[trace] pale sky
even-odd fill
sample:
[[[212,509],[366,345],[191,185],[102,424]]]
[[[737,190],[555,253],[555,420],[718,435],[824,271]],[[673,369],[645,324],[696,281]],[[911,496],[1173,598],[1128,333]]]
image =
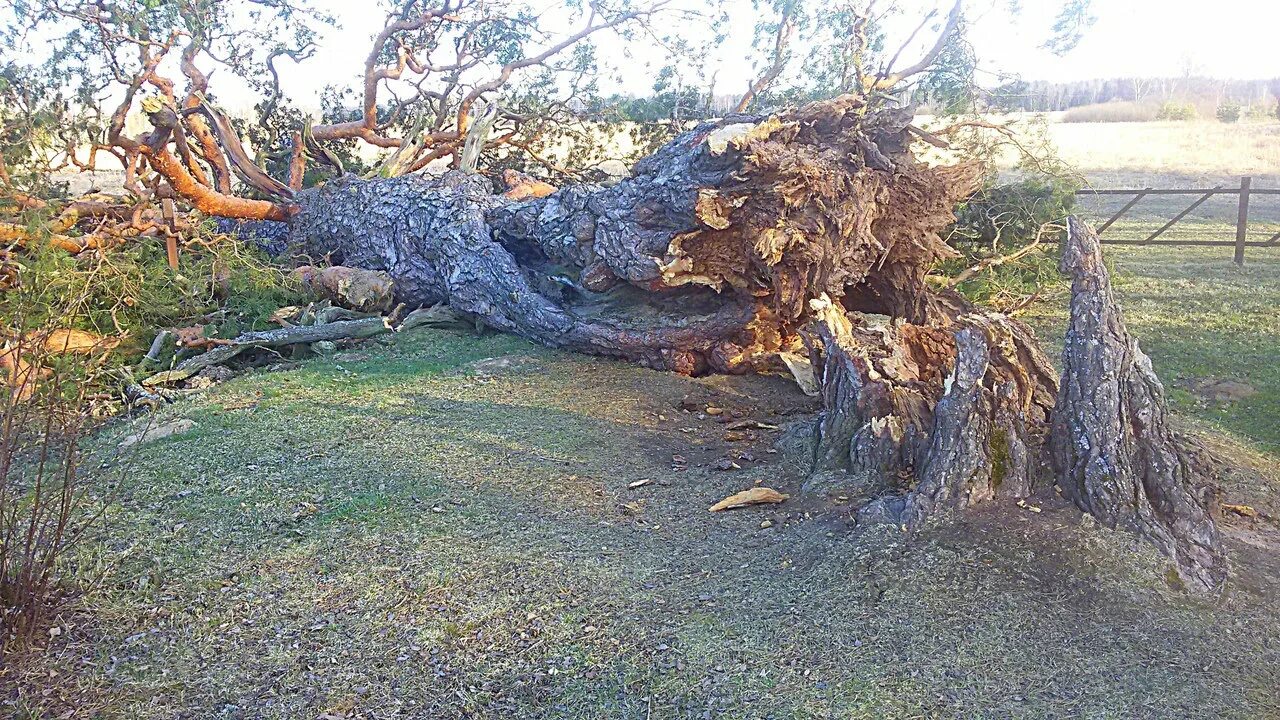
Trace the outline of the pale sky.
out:
[[[1280,0],[1093,0],[1098,19],[1077,48],[1062,58],[1041,49],[1061,0],[1020,0],[1021,14],[1014,18],[1008,11],[1009,0],[969,0],[965,6],[971,25],[971,37],[982,62],[981,82],[995,85],[996,73],[1016,73],[1024,79],[1060,81],[1133,76],[1177,77],[1188,71],[1223,78],[1251,79],[1280,76]],[[382,25],[383,15],[363,0],[321,0],[337,17],[342,28],[328,31],[315,58],[297,66],[281,62],[282,86],[302,107],[315,107],[322,87],[330,83],[355,87],[371,37]],[[750,64],[743,60],[750,43],[754,20],[749,0],[727,0],[742,5],[742,24],[719,53],[718,92],[735,93],[754,76]],[[642,95],[650,91],[653,76],[644,63],[659,60],[655,53],[642,47],[633,51],[636,57],[622,65],[623,86],[609,88]],[[944,4],[945,0],[906,0],[906,5],[918,7],[888,27],[891,39],[905,37],[928,7]],[[602,48],[617,45],[616,39],[600,35]],[[601,53],[619,62],[621,54],[604,48]],[[687,7],[699,7],[699,0],[683,0]],[[917,44],[923,46],[927,32]]]
[[[1023,0],[1023,17],[1014,29],[1005,13],[991,10],[992,0],[975,0],[970,3],[975,21],[972,36],[980,57],[992,68],[1020,73],[1023,79],[1061,81],[1135,76],[1181,77],[1190,62],[1194,74],[1236,79],[1280,78],[1280,0],[1094,0],[1097,23],[1089,29],[1078,47],[1062,59],[1038,48],[1055,14],[1054,0]]]

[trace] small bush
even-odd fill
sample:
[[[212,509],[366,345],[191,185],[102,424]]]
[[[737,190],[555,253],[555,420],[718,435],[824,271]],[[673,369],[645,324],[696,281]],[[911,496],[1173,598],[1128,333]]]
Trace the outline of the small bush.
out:
[[[271,327],[270,314],[281,306],[301,303],[305,297],[297,282],[272,265],[261,253],[228,236],[202,232],[190,238],[182,250],[177,274],[168,267],[162,238],[131,237],[118,246],[104,251],[90,250],[74,256],[51,246],[14,253],[10,282],[19,286],[24,292],[0,292],[0,318],[24,318],[19,332],[35,331],[50,322],[63,322],[66,304],[76,302],[75,328],[123,340],[117,352],[113,353],[111,363],[128,363],[145,351],[156,329],[201,323],[209,336],[232,337],[244,331]]]
[[[60,321],[33,332],[17,333],[25,318],[7,318],[2,330],[7,338],[0,352],[0,659],[13,656],[38,638],[49,636],[44,632],[60,602],[76,594],[78,579],[65,562],[71,550],[90,533],[102,530],[103,514],[114,498],[116,484],[105,477],[91,478],[81,471],[80,440],[92,426],[91,378],[97,371],[103,348],[69,347],[63,324],[73,324],[78,305],[75,300],[60,308],[66,312]],[[120,468],[115,461],[99,466]],[[111,477],[119,479],[118,468]]]
[[[1219,104],[1216,110],[1215,114],[1218,120],[1224,123],[1236,123],[1241,119],[1242,109],[1241,105],[1234,101],[1228,100]]]
[[[1271,122],[1277,119],[1276,112],[1277,108],[1265,103],[1257,103],[1244,106],[1241,113],[1240,120],[1250,122]]]
[[[1174,101],[1166,101],[1159,108],[1156,115],[1156,120],[1171,121],[1187,121],[1194,120],[1198,115],[1195,106],[1189,103]]]
[[[1073,182],[1062,178],[1042,178],[1038,177],[999,185],[993,181],[957,208],[957,221],[952,234],[953,241],[960,245],[978,243],[990,246],[994,249],[1018,247],[1034,239],[1035,234],[1044,224],[1057,222],[1069,215],[1074,206],[1077,187]]]
[[[1132,122],[1148,122],[1157,119],[1157,108],[1151,105],[1133,102],[1125,102],[1121,101],[1086,105],[1069,109],[1062,115],[1061,122],[1068,123],[1109,123]]]

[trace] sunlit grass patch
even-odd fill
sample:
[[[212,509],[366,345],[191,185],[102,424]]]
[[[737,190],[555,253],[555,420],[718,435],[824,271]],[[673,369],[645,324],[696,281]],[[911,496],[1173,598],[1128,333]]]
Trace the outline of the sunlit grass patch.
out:
[[[1243,269],[1234,265],[1228,248],[1107,246],[1104,251],[1117,269],[1112,280],[1127,324],[1151,359],[1178,412],[1205,422],[1273,455],[1280,454],[1280,363],[1276,362],[1280,339],[1280,249],[1252,250]],[[1059,347],[1066,320],[1065,296],[1036,305],[1028,316],[1050,344]],[[1248,383],[1257,394],[1229,402],[1211,401],[1188,389],[1205,379],[1232,380]]]

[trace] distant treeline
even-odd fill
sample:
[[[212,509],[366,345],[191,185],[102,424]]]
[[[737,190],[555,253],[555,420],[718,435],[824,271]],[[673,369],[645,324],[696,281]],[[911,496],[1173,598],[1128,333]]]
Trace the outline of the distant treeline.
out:
[[[613,115],[619,119],[643,123],[673,120],[680,121],[722,117],[734,111],[739,100],[739,96],[724,94],[709,95],[696,89],[689,88],[678,91],[665,91],[642,97],[615,94],[594,99],[581,108],[590,114]]]
[[[980,107],[995,111],[1055,112],[1080,107],[1116,102],[1127,102],[1154,106],[1173,101],[1196,107],[1205,115],[1212,115],[1215,108],[1227,102],[1254,108],[1274,108],[1280,97],[1280,77],[1266,80],[1228,80],[1194,76],[1169,78],[1123,78],[1056,83],[1043,81],[1013,81],[991,90],[977,92],[974,99]],[[676,91],[670,90],[643,97],[620,95],[602,96],[580,104],[577,109],[585,114],[644,123],[675,120],[682,121],[721,117],[733,111],[740,96],[731,94],[708,94],[692,87]],[[765,95],[760,100],[762,105],[794,104],[820,98],[793,94]],[[923,112],[932,112],[929,98],[913,97]]]
[[[1175,78],[1125,78],[1057,83],[1038,81],[1013,81],[993,90],[987,102],[992,110],[1043,112],[1064,111],[1076,107],[1121,101],[1157,104],[1170,101],[1177,101],[1211,109],[1228,101],[1245,106],[1273,106],[1280,95],[1280,78],[1265,80],[1226,80],[1204,77],[1179,77]]]

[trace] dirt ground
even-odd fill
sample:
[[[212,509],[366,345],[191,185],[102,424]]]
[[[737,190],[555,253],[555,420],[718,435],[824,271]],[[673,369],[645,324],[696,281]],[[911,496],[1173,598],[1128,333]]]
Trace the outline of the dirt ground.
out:
[[[307,363],[297,370],[245,376],[165,411],[159,422],[189,418],[194,430],[140,446],[124,463],[94,470],[122,481],[107,539],[84,546],[75,561],[81,575],[103,581],[58,623],[49,654],[18,679],[6,711],[17,717],[186,718],[1275,718],[1280,684],[1280,527],[1273,459],[1228,444],[1249,466],[1226,479],[1226,501],[1257,507],[1261,516],[1224,518],[1234,566],[1229,591],[1215,603],[1193,599],[1170,585],[1165,561],[1126,534],[1100,529],[1049,493],[1022,507],[1004,502],[973,511],[908,541],[890,529],[855,532],[842,496],[798,498],[802,464],[777,440],[814,406],[789,380],[772,377],[687,379],[609,361],[547,351],[508,336],[422,330]],[[706,509],[720,498],[758,483],[793,495],[783,504],[714,514]],[[96,440],[104,454],[136,428],[120,425]]]

